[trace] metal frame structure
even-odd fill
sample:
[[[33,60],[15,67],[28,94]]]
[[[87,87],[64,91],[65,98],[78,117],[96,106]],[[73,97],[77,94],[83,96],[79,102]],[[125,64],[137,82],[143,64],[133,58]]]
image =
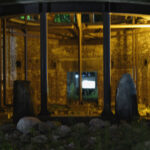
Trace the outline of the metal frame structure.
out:
[[[28,51],[27,46],[27,29],[25,28],[24,33],[24,61],[25,61],[24,65],[25,63],[24,68],[25,80],[27,80],[27,65],[28,67],[27,60],[27,52],[28,54],[27,49]],[[25,26],[27,25],[27,16],[25,16]]]
[[[3,19],[3,102],[5,106],[6,104],[6,19]]]
[[[2,64],[2,59],[1,61],[2,57],[1,54],[2,54],[0,50],[0,111],[2,107],[2,89],[1,91],[2,88],[2,84],[1,86],[2,81],[2,77],[1,74],[2,74],[1,70]],[[2,32],[0,27],[0,37],[1,39]],[[0,19],[0,25],[1,27],[1,23],[2,23]],[[1,41],[0,43],[0,48],[1,46]]]
[[[0,15],[1,17],[11,15],[25,14],[36,13],[40,13],[41,22],[40,26],[41,26],[40,31],[41,37],[41,111],[40,115],[45,115],[49,114],[47,110],[47,26],[46,13],[49,12],[54,12],[52,13],[61,12],[99,12],[104,14],[104,24],[103,30],[104,38],[103,42],[104,48],[104,109],[102,114],[105,116],[109,116],[113,113],[111,113],[110,102],[111,102],[110,95],[110,19],[109,12],[124,13],[149,14],[150,14],[150,9],[149,5],[143,4],[118,3],[106,2],[52,2],[46,3],[36,3],[14,4],[0,5]],[[81,53],[82,46],[81,48],[82,36],[83,35],[79,34],[80,36],[79,41],[80,45],[79,50]],[[5,24],[3,27],[3,35],[4,41],[3,46],[5,45]],[[3,69],[3,74],[5,74],[5,64],[4,62]],[[4,105],[5,103],[5,89],[4,90]],[[4,53],[5,51],[5,47],[3,47],[3,51]],[[5,56],[3,52],[3,60],[4,58],[5,60]],[[81,80],[81,71],[80,73],[80,82]],[[5,75],[3,75],[4,81],[5,81]],[[79,65],[80,69],[81,69],[81,64]],[[5,88],[5,82],[4,83],[3,82]],[[81,94],[81,89],[80,91],[80,96]],[[79,31],[81,30],[80,28]]]

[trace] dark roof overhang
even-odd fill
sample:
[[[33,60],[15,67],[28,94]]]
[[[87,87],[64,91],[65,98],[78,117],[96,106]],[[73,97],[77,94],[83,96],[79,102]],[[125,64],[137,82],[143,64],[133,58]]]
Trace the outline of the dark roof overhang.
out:
[[[145,1],[139,0],[81,0],[83,1],[75,0],[28,0],[3,0],[4,1],[1,0],[0,3],[0,16],[12,15],[23,14],[39,13],[43,11],[50,12],[108,12],[125,13],[129,13],[146,14],[150,14],[150,1],[148,0],[143,0]],[[44,5],[46,7],[43,7],[43,3]]]

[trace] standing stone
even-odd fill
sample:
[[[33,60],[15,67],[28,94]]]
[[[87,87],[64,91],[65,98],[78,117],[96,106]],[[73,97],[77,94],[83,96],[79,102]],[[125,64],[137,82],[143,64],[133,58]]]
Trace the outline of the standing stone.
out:
[[[137,99],[137,95],[136,90],[133,79],[131,78],[130,74],[124,74],[121,78],[118,85],[116,96],[116,104],[115,108],[116,116],[119,120],[126,120],[130,121],[131,120],[135,117],[138,116]]]
[[[21,80],[17,80],[15,81],[14,82],[14,94],[13,103],[14,107],[13,116],[14,123],[17,123],[18,122],[20,118],[27,116],[33,116],[34,112],[33,114],[33,107],[30,94],[30,82],[28,81]]]

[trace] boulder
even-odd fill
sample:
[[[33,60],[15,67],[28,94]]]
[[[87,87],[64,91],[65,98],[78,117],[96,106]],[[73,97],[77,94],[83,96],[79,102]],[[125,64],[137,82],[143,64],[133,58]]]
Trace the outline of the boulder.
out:
[[[48,140],[48,138],[44,135],[39,135],[37,136],[36,136],[32,138],[31,137],[31,142],[37,144],[43,144],[47,142]]]
[[[25,143],[30,143],[31,138],[29,134],[22,134],[20,137],[20,142]]]
[[[87,129],[87,127],[85,123],[81,122],[82,123],[78,123],[72,126],[72,129],[75,131]]]
[[[43,122],[39,124],[38,125],[38,129],[40,133],[45,134],[49,134],[50,130],[51,132],[51,127],[47,124]]]
[[[75,146],[74,142],[72,142],[67,145],[67,149],[72,150],[76,149],[75,148]]]
[[[57,130],[56,132],[58,133],[56,134],[62,137],[68,136],[71,131],[70,127],[69,127],[65,125],[61,125]]]
[[[94,128],[92,129],[97,129],[105,127],[105,122],[102,120],[98,118],[96,118],[92,119],[89,123],[90,127]]]
[[[17,130],[18,130],[23,133],[25,134],[29,132],[32,127],[33,129],[33,127],[42,123],[40,120],[34,117],[23,117],[25,118],[21,118],[17,124],[17,128],[16,126]]]
[[[130,121],[135,117],[138,116],[137,99],[137,95],[136,90],[133,79],[131,78],[130,74],[124,74],[121,78],[118,85],[117,90],[116,97],[116,101],[115,110],[117,119],[121,120],[125,120]]]
[[[51,129],[55,129],[61,126],[62,125],[61,122],[57,121],[47,121],[46,123]]]

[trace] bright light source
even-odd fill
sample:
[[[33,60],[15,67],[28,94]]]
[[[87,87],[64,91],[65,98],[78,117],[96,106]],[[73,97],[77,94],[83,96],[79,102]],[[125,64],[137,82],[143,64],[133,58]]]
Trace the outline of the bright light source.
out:
[[[95,89],[95,81],[85,80],[83,80],[82,83],[82,88],[85,89]]]
[[[77,73],[75,76],[76,79],[80,77],[79,76]]]

